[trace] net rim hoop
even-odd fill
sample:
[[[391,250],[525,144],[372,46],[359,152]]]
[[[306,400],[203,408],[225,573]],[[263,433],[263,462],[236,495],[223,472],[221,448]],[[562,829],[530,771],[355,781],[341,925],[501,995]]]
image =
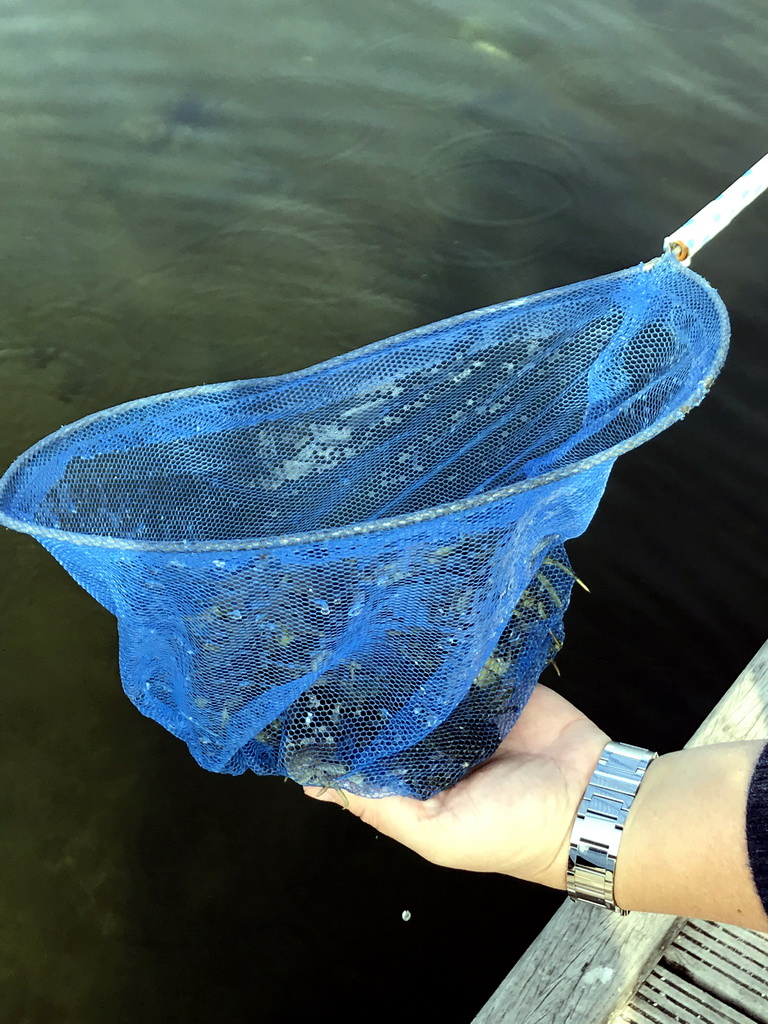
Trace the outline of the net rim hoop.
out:
[[[560,469],[479,495],[437,505],[417,512],[338,527],[287,535],[215,541],[148,541],[81,533],[40,526],[0,512],[0,525],[43,541],[53,541],[84,547],[151,553],[203,554],[211,552],[257,550],[303,546],[393,530],[436,520],[455,513],[481,507],[552,484],[616,459],[662,432],[701,402],[721,369],[728,350],[729,336],[729,318],[724,302],[716,290],[703,278],[668,253],[657,258],[602,277],[617,279],[643,270],[649,271],[662,262],[693,278],[704,287],[713,301],[721,326],[721,343],[705,377],[699,382],[686,403],[649,427],[612,447]],[[147,402],[147,398],[138,398],[83,417],[46,436],[16,458],[0,478],[0,503],[15,471],[54,437]],[[448,318],[439,323],[448,325],[467,321],[474,315],[526,304],[533,299],[550,298],[573,288],[571,284]],[[322,362],[272,379],[294,379],[355,358],[364,352],[388,345],[402,336],[393,336]],[[196,392],[211,393],[251,382],[247,379],[180,389],[150,397],[167,401]],[[434,323],[404,333],[409,340],[434,328]]]

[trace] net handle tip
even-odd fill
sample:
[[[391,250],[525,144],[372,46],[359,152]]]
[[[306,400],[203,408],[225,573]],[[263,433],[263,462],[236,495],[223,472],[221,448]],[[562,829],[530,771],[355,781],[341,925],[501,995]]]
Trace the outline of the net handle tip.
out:
[[[664,251],[671,254],[684,266],[690,266],[691,260],[691,254],[689,245],[683,239],[667,238],[664,242]]]
[[[768,188],[768,154],[766,154],[718,196],[665,239],[664,249],[675,256],[683,265],[688,266],[694,254],[727,226],[741,212]]]

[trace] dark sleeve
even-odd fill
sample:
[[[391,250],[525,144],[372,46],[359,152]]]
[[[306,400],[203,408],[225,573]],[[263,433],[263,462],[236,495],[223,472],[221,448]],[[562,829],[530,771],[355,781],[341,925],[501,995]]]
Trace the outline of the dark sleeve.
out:
[[[767,914],[768,912],[768,744],[759,756],[751,779],[747,801],[746,829],[749,860],[756,888]]]

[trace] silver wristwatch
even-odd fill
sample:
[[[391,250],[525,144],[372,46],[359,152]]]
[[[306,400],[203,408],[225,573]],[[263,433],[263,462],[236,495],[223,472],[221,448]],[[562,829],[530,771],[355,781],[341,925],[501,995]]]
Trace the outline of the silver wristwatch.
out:
[[[567,892],[574,901],[584,901],[624,915],[629,912],[617,907],[614,897],[614,875],[619,846],[628,813],[648,766],[659,755],[649,750],[621,743],[610,742],[605,746],[577,812],[570,840],[569,861],[567,872]]]

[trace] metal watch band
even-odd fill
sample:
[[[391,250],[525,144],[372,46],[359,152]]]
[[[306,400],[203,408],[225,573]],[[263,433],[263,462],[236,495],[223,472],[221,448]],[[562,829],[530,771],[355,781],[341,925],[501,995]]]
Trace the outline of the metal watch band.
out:
[[[623,743],[609,742],[605,747],[589,783],[576,815],[570,840],[569,861],[567,872],[567,892],[574,901],[584,901],[624,915],[628,913],[617,906],[614,899],[614,875],[619,847],[627,815],[649,764],[658,756],[655,752]]]

